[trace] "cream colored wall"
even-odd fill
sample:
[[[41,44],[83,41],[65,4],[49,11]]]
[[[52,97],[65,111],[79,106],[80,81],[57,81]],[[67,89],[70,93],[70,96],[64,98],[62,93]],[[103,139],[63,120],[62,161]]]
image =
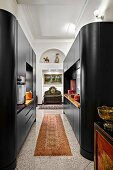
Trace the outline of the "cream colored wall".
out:
[[[17,4],[15,0],[0,0],[0,8],[6,10],[10,12],[16,16],[17,14],[17,7],[18,9]]]
[[[62,51],[66,56],[68,51],[68,50],[71,46],[72,44],[73,43],[69,41],[67,42],[63,41],[65,42],[60,41],[62,42],[57,42],[55,43],[54,41],[54,43],[50,41],[48,42],[38,43],[38,47],[36,53],[37,53],[36,68],[36,93],[38,97],[38,103],[41,104],[42,104],[43,93],[42,82],[42,70],[45,69],[63,69],[63,63],[57,64],[53,63],[47,64],[38,63],[40,62],[40,58],[44,52],[48,50],[49,49],[58,49]],[[63,93],[63,88],[62,91]]]

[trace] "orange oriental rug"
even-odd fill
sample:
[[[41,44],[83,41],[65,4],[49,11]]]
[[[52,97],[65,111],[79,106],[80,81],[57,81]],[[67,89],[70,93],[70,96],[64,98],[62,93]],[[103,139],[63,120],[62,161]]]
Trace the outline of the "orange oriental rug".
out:
[[[34,155],[35,156],[72,156],[71,150],[69,144],[64,128],[62,120],[60,114],[45,114],[43,119],[39,134],[37,141],[35,150]]]

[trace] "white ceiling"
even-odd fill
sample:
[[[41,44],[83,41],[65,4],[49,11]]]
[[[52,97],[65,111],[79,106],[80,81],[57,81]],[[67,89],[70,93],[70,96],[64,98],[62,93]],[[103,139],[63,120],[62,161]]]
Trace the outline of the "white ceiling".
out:
[[[22,8],[27,22],[30,30],[34,39],[68,39],[76,37],[74,32],[70,32],[71,27],[71,23],[77,25],[77,23],[82,12],[84,8],[84,6],[87,1],[88,0],[17,0],[18,4],[20,4],[21,8]]]

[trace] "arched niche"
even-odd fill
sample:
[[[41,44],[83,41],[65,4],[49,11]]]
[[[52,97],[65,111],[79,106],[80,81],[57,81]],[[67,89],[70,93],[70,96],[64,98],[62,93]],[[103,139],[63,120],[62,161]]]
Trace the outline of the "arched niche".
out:
[[[57,49],[49,49],[43,53],[40,58],[40,63],[62,63],[65,57],[64,53],[61,51]],[[56,56],[58,56],[58,60],[56,60]],[[48,58],[48,59],[50,60],[46,61],[44,60]],[[59,62],[56,62],[57,61]]]

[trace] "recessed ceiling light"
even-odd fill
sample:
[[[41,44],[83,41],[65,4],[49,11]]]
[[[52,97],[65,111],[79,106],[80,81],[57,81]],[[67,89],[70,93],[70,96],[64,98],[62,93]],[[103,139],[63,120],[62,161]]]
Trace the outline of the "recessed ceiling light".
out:
[[[75,32],[75,25],[72,23],[70,23],[68,28],[68,32],[74,34]]]
[[[75,28],[76,26],[72,23],[69,23],[65,24],[65,25],[63,29],[64,31],[71,34],[75,34]]]

